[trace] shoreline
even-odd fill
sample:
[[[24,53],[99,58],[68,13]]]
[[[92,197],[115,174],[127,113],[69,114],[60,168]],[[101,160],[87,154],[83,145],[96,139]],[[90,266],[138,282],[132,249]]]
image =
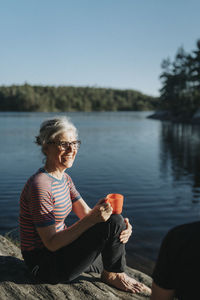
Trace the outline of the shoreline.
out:
[[[163,121],[169,121],[173,123],[182,123],[191,124],[200,125],[200,109],[198,109],[192,116],[191,114],[186,112],[187,113],[173,114],[172,112],[165,110],[156,111],[152,114],[147,117],[149,119],[153,119]]]

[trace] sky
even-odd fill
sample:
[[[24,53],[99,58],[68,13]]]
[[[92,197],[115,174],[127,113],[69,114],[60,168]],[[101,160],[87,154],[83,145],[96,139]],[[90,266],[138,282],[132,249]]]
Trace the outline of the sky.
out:
[[[55,0],[0,0],[0,85],[22,84],[27,83],[34,85],[52,85],[57,86],[61,85],[84,86],[137,90],[148,95],[158,96],[161,85],[159,77],[162,71],[161,66],[162,60],[169,57],[173,60],[178,48],[182,46],[186,52],[190,52],[196,48],[196,42],[200,37],[200,0],[194,0]]]

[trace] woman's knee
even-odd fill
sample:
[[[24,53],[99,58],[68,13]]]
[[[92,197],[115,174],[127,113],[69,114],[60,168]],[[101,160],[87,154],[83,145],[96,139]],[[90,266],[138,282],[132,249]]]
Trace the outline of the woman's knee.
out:
[[[123,216],[120,214],[112,214],[108,221],[113,225],[121,229],[122,230],[124,230],[126,228],[126,224],[125,224]]]

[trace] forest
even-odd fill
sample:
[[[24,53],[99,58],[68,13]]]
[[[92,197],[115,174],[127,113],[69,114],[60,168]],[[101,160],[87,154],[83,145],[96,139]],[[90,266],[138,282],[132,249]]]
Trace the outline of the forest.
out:
[[[34,111],[38,112],[81,111],[131,111],[154,110],[158,107],[158,98],[145,95],[137,91],[131,90],[110,89],[106,88],[86,87],[60,86],[57,87],[53,86],[34,86],[26,83],[23,85],[0,86],[0,111]]]
[[[185,52],[184,48],[180,47],[177,52],[173,61],[169,58],[164,59],[161,64],[162,72],[160,78],[162,83],[162,87],[160,91],[160,109],[167,110],[173,113],[173,115],[184,115],[190,117],[200,106],[200,40],[197,40],[196,44],[196,48],[190,53]]]
[[[166,110],[172,112],[174,116],[183,115],[190,117],[200,106],[200,38],[196,43],[196,49],[188,53],[181,46],[177,51],[173,61],[169,57],[163,60],[161,64],[162,72],[160,76],[162,85],[159,98],[153,97],[131,89],[127,90],[116,89],[95,87],[53,86],[31,85],[27,83],[23,85],[0,86],[0,111],[39,111],[43,112],[76,111],[132,111],[155,110]]]

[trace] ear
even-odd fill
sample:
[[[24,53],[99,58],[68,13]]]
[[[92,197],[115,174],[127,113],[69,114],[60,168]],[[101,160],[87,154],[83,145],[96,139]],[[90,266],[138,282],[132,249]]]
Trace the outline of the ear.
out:
[[[43,153],[46,157],[48,155],[49,149],[49,145],[45,144],[44,143],[42,150]]]

